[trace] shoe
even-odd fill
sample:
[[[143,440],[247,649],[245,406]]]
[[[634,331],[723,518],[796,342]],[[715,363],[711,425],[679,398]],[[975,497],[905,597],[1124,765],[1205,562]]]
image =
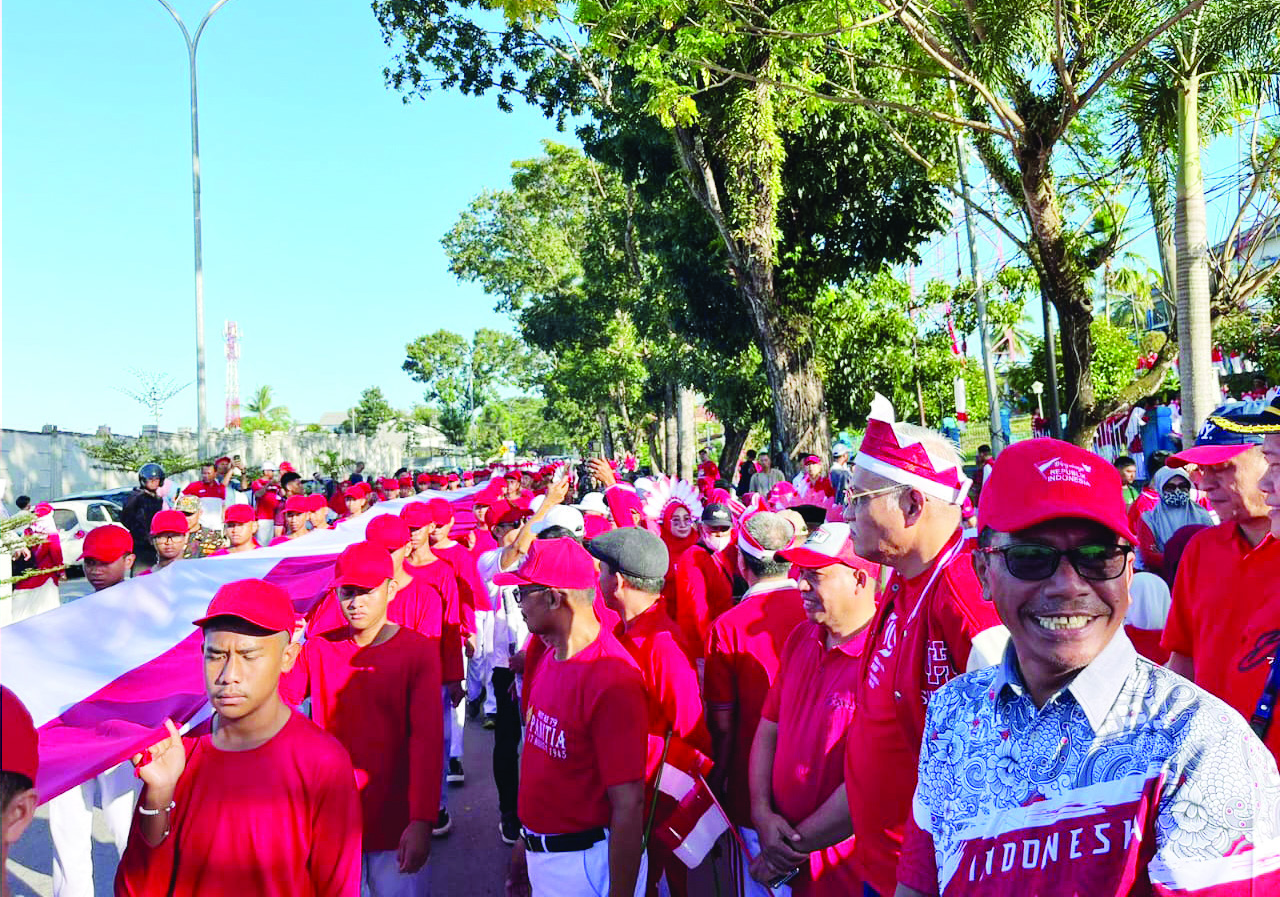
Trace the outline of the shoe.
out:
[[[473,720],[478,719],[482,713],[483,705],[483,697],[476,699],[469,699],[466,703],[466,717]]]
[[[500,821],[499,830],[502,841],[508,846],[514,846],[520,838],[521,834],[521,828],[518,819],[513,816],[504,816]]]
[[[491,730],[495,729],[496,723],[496,714],[486,714],[482,726],[485,730]]]
[[[440,807],[438,819],[432,830],[432,836],[436,838],[441,838],[446,836],[450,833],[452,826],[452,822],[448,811],[446,807]]]
[[[447,776],[447,782],[451,785],[462,785],[465,781],[465,774],[460,759],[456,758],[449,758],[449,770]]]

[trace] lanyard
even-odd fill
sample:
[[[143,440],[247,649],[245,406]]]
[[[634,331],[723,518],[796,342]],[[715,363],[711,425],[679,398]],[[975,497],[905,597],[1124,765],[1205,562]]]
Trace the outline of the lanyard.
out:
[[[1250,727],[1260,739],[1265,739],[1271,723],[1277,697],[1280,692],[1280,643],[1277,643],[1270,656],[1270,670],[1254,711],[1249,721]]]

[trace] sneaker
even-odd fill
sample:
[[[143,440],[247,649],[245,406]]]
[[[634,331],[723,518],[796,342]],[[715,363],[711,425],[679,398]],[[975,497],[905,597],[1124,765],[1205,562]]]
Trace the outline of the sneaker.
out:
[[[460,759],[456,758],[449,758],[449,768],[447,776],[447,780],[450,785],[462,785],[465,781],[465,774]]]
[[[447,808],[442,806],[439,810],[438,820],[433,827],[432,836],[436,838],[446,837],[450,832],[452,827],[452,822]]]
[[[485,730],[491,730],[495,729],[496,723],[496,714],[486,714],[482,726]]]
[[[521,828],[518,819],[514,816],[504,816],[500,821],[499,830],[502,841],[508,846],[514,846],[520,838],[521,834]]]

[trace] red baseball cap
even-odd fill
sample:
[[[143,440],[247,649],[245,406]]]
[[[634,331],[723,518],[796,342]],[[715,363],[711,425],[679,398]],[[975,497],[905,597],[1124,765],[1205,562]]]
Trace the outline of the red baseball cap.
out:
[[[1084,449],[1063,441],[1049,438],[1036,438],[1015,443],[1000,452],[984,483],[977,512],[979,532],[987,527],[1007,533],[1023,530],[1052,519],[1077,518],[1095,521],[1135,545],[1137,541],[1129,527],[1119,474],[1112,464]]]
[[[343,551],[335,563],[335,576],[332,584],[336,587],[352,585],[364,588],[375,588],[394,576],[394,566],[389,552],[379,545],[366,541],[352,544]]]
[[[486,525],[492,528],[501,524],[512,523],[519,523],[525,519],[529,513],[526,509],[505,501],[497,501],[489,507],[485,515],[484,521]]]
[[[307,500],[306,505],[308,512],[314,512],[327,507],[327,501],[324,495],[317,492],[306,497]]]
[[[258,579],[251,578],[225,584],[218,589],[209,605],[205,616],[194,621],[194,625],[202,628],[219,617],[235,617],[266,630],[292,632],[297,619],[297,615],[287,594],[280,586]]]
[[[297,513],[309,513],[308,498],[306,495],[296,494],[288,497],[285,503],[284,514]]]
[[[295,469],[292,464],[288,462],[281,462],[279,466],[279,473],[294,472]]]
[[[453,519],[454,513],[450,502],[442,498],[433,498],[426,503],[430,513],[433,522],[437,525],[442,525]]]
[[[90,529],[83,542],[82,557],[105,563],[112,563],[127,554],[133,552],[133,539],[129,531],[122,526],[111,524]]]
[[[420,501],[411,501],[400,510],[400,517],[410,530],[417,529],[435,522],[427,503]]]
[[[366,526],[365,535],[366,540],[385,549],[389,552],[397,550],[405,546],[410,540],[409,528],[399,516],[391,513],[381,513],[372,518]]]
[[[429,475],[425,473],[419,473],[416,478],[416,482],[419,484],[426,485],[430,483],[431,479]]]
[[[1244,405],[1239,402],[1215,410],[1198,431],[1195,444],[1169,457],[1165,462],[1167,467],[1177,468],[1190,464],[1209,466],[1226,462],[1263,442],[1265,429],[1261,427],[1247,427],[1233,429],[1235,419],[1246,417],[1243,413]]]
[[[828,522],[811,531],[802,545],[778,551],[776,557],[799,567],[807,569],[819,569],[838,564],[865,571],[873,578],[879,575],[879,565],[862,558],[854,552],[850,525],[842,522]]]
[[[186,533],[189,529],[189,524],[186,517],[182,512],[175,510],[161,510],[155,514],[151,521],[150,532],[152,536],[164,533]]]
[[[379,486],[384,492],[389,491],[397,491],[399,487],[399,482],[393,478],[384,478],[379,479]]]
[[[455,473],[450,473],[445,476],[446,483],[459,481],[459,476]]]
[[[408,487],[413,485],[413,478],[409,475],[403,475],[398,480],[398,487]]]
[[[363,487],[363,483],[348,486],[344,491],[343,495],[344,499],[362,499],[366,493]]]
[[[240,524],[249,522],[254,519],[254,509],[248,505],[244,504],[233,504],[226,507],[223,513],[223,521],[224,525],[233,524]]]
[[[519,481],[522,476],[521,472],[517,471],[507,471],[504,475],[504,479],[508,480],[512,480]]]
[[[803,464],[820,463],[822,459],[815,455],[811,454],[806,456],[803,460]]]
[[[497,574],[493,582],[498,585],[540,585],[552,588],[580,590],[594,590],[598,581],[598,575],[591,555],[574,539],[567,537],[553,539],[535,540],[528,554],[517,571]]]
[[[39,762],[38,753],[38,736],[30,713],[13,691],[0,685],[0,722],[3,726],[0,764],[4,772],[22,775],[34,782],[37,776]]]

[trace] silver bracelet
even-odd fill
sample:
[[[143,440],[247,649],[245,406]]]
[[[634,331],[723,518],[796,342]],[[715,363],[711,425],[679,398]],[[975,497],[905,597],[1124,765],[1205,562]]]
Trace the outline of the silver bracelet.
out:
[[[157,816],[163,813],[170,812],[176,808],[176,804],[172,799],[168,806],[154,810],[144,807],[140,802],[137,808],[138,812],[145,816]]]

